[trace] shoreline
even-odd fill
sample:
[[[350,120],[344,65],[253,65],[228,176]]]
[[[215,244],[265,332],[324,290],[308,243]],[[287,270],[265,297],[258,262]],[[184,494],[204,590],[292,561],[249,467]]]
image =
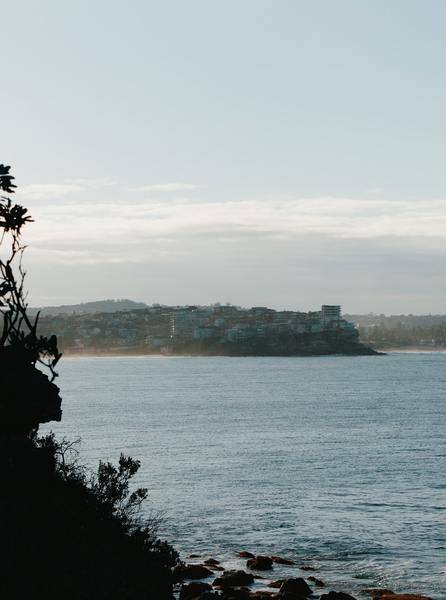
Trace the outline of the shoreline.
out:
[[[315,358],[338,357],[369,357],[384,356],[389,352],[395,350],[378,350],[372,354],[353,354],[343,353],[321,354],[240,354],[208,354],[186,353],[166,353],[122,352],[82,352],[62,351],[63,358],[105,358],[109,357],[120,358],[142,358],[146,357],[157,358],[232,358],[236,359],[245,358]]]
[[[242,550],[233,552],[233,556],[223,559],[200,553],[191,553],[172,570],[174,582],[174,594],[177,599],[198,600],[202,593],[212,594],[217,593],[222,600],[249,599],[266,600],[281,599],[283,594],[287,597],[299,599],[311,597],[320,600],[357,600],[365,598],[372,600],[433,600],[433,597],[418,591],[393,591],[379,581],[356,583],[345,578],[326,573],[316,560],[302,559],[267,554],[261,555]]]

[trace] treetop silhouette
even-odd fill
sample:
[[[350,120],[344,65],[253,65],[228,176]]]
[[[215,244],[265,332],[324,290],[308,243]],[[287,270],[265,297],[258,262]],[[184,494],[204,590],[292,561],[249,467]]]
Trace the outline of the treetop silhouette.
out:
[[[56,336],[42,336],[37,333],[39,314],[31,319],[27,312],[28,305],[24,282],[26,273],[22,265],[23,254],[26,248],[21,239],[22,228],[33,220],[25,207],[15,203],[8,196],[0,195],[0,316],[2,320],[0,334],[0,407],[2,414],[0,425],[0,431],[28,435],[36,432],[39,424],[54,420],[58,421],[61,417],[61,400],[58,387],[52,382],[57,375],[55,368],[61,356],[58,349]],[[9,194],[14,193],[17,186],[13,182],[14,178],[10,173],[10,167],[0,164],[0,191]],[[36,367],[38,362],[48,370],[48,376]]]

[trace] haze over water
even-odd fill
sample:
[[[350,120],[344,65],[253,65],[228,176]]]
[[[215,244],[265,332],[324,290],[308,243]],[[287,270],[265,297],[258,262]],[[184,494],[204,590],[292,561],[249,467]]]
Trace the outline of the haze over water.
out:
[[[142,460],[137,483],[149,487],[150,500],[147,507],[167,511],[161,533],[183,553],[195,552],[229,559],[236,550],[284,554],[320,568],[319,577],[345,591],[380,585],[399,591],[420,591],[439,599],[445,597],[444,557],[446,552],[445,499],[446,446],[444,435],[446,412],[444,397],[446,377],[446,354],[394,354],[383,357],[251,358],[64,358],[60,369],[64,416],[62,423],[51,428],[60,436],[82,437],[82,457],[94,466],[99,459],[117,461],[120,451]]]

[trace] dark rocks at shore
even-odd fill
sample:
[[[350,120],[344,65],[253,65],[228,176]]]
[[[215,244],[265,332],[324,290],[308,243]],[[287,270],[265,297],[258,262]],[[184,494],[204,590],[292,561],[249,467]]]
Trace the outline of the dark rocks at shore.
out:
[[[271,556],[271,559],[273,562],[274,563],[282,565],[294,565],[296,564],[295,561],[285,558],[278,556],[273,556],[275,555]]]
[[[363,593],[370,595],[372,598],[372,600],[432,600],[431,598],[424,595],[411,593],[396,593],[388,589],[376,588],[372,588],[363,590]]]
[[[259,555],[255,557],[248,560],[247,563],[247,567],[253,570],[271,570],[273,567],[273,562],[272,557]]]
[[[285,580],[281,586],[279,590],[279,598],[286,598],[292,600],[302,600],[313,594],[311,589],[303,578],[291,578]]]
[[[172,573],[174,581],[190,580],[206,578],[214,574],[211,570],[206,567],[202,565],[198,565],[181,563],[177,565],[173,568]]]
[[[280,579],[271,581],[268,575],[264,576],[254,573],[247,572],[241,569],[225,570],[217,559],[209,557],[200,564],[192,564],[180,563],[175,566],[172,571],[174,581],[181,582],[186,580],[203,579],[212,576],[215,570],[224,572],[211,583],[199,581],[181,584],[178,600],[308,600],[312,597],[318,600],[358,600],[353,596],[345,592],[331,590],[319,596],[321,592],[315,588],[323,588],[326,584],[320,579],[312,575],[308,576],[306,581],[303,577]],[[271,570],[274,564],[286,567],[296,565],[293,560],[275,555],[268,556],[262,555],[255,556],[247,551],[240,551],[235,554],[241,559],[247,559],[247,567],[254,570],[267,571]],[[379,588],[362,589],[361,594],[368,594],[372,600],[433,600],[430,597],[415,593],[395,593],[391,590]],[[265,587],[273,588],[274,592],[263,589],[251,591],[250,586],[260,579],[265,579]],[[298,565],[297,568],[306,571],[316,571],[315,567],[308,565]],[[199,554],[191,554],[188,558],[200,558]],[[312,584],[313,588],[308,585],[307,581]]]
[[[325,587],[325,583],[321,580],[313,576],[311,576],[307,578],[309,581],[313,582],[316,587]]]
[[[349,594],[343,592],[331,591],[329,592],[320,596],[320,600],[356,600],[356,598],[355,598]]]
[[[383,594],[379,596],[374,596],[373,600],[377,599],[378,600],[432,600],[432,598],[427,596],[415,593],[394,593],[390,592],[392,593]]]
[[[212,583],[214,584],[212,585],[223,588],[228,587],[238,587],[250,585],[254,582],[254,577],[253,575],[242,570],[236,570],[232,571],[226,571]]]
[[[268,587],[280,589],[285,580],[283,579],[279,580],[271,581],[268,585]]]
[[[194,600],[197,598],[201,598],[202,593],[205,592],[212,591],[211,585],[203,582],[191,582],[193,583],[186,584],[181,587],[179,595],[179,600]]]

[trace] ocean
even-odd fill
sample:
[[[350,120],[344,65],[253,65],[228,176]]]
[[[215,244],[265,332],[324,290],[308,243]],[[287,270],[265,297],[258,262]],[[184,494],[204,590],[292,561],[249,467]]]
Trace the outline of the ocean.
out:
[[[382,586],[398,591],[423,592],[439,600],[446,597],[445,561],[446,557],[446,353],[395,353],[376,357],[253,358],[139,357],[62,358],[57,382],[63,395],[63,421],[41,429],[70,439],[81,438],[81,458],[92,467],[100,460],[117,461],[122,452],[142,461],[134,483],[150,490],[144,511],[163,512],[161,536],[172,542],[185,558],[190,552],[222,559],[227,566],[235,565],[234,553],[240,550],[286,556],[318,569],[316,575],[334,589],[359,593],[362,588]],[[285,567],[277,569],[277,577],[287,572]]]

